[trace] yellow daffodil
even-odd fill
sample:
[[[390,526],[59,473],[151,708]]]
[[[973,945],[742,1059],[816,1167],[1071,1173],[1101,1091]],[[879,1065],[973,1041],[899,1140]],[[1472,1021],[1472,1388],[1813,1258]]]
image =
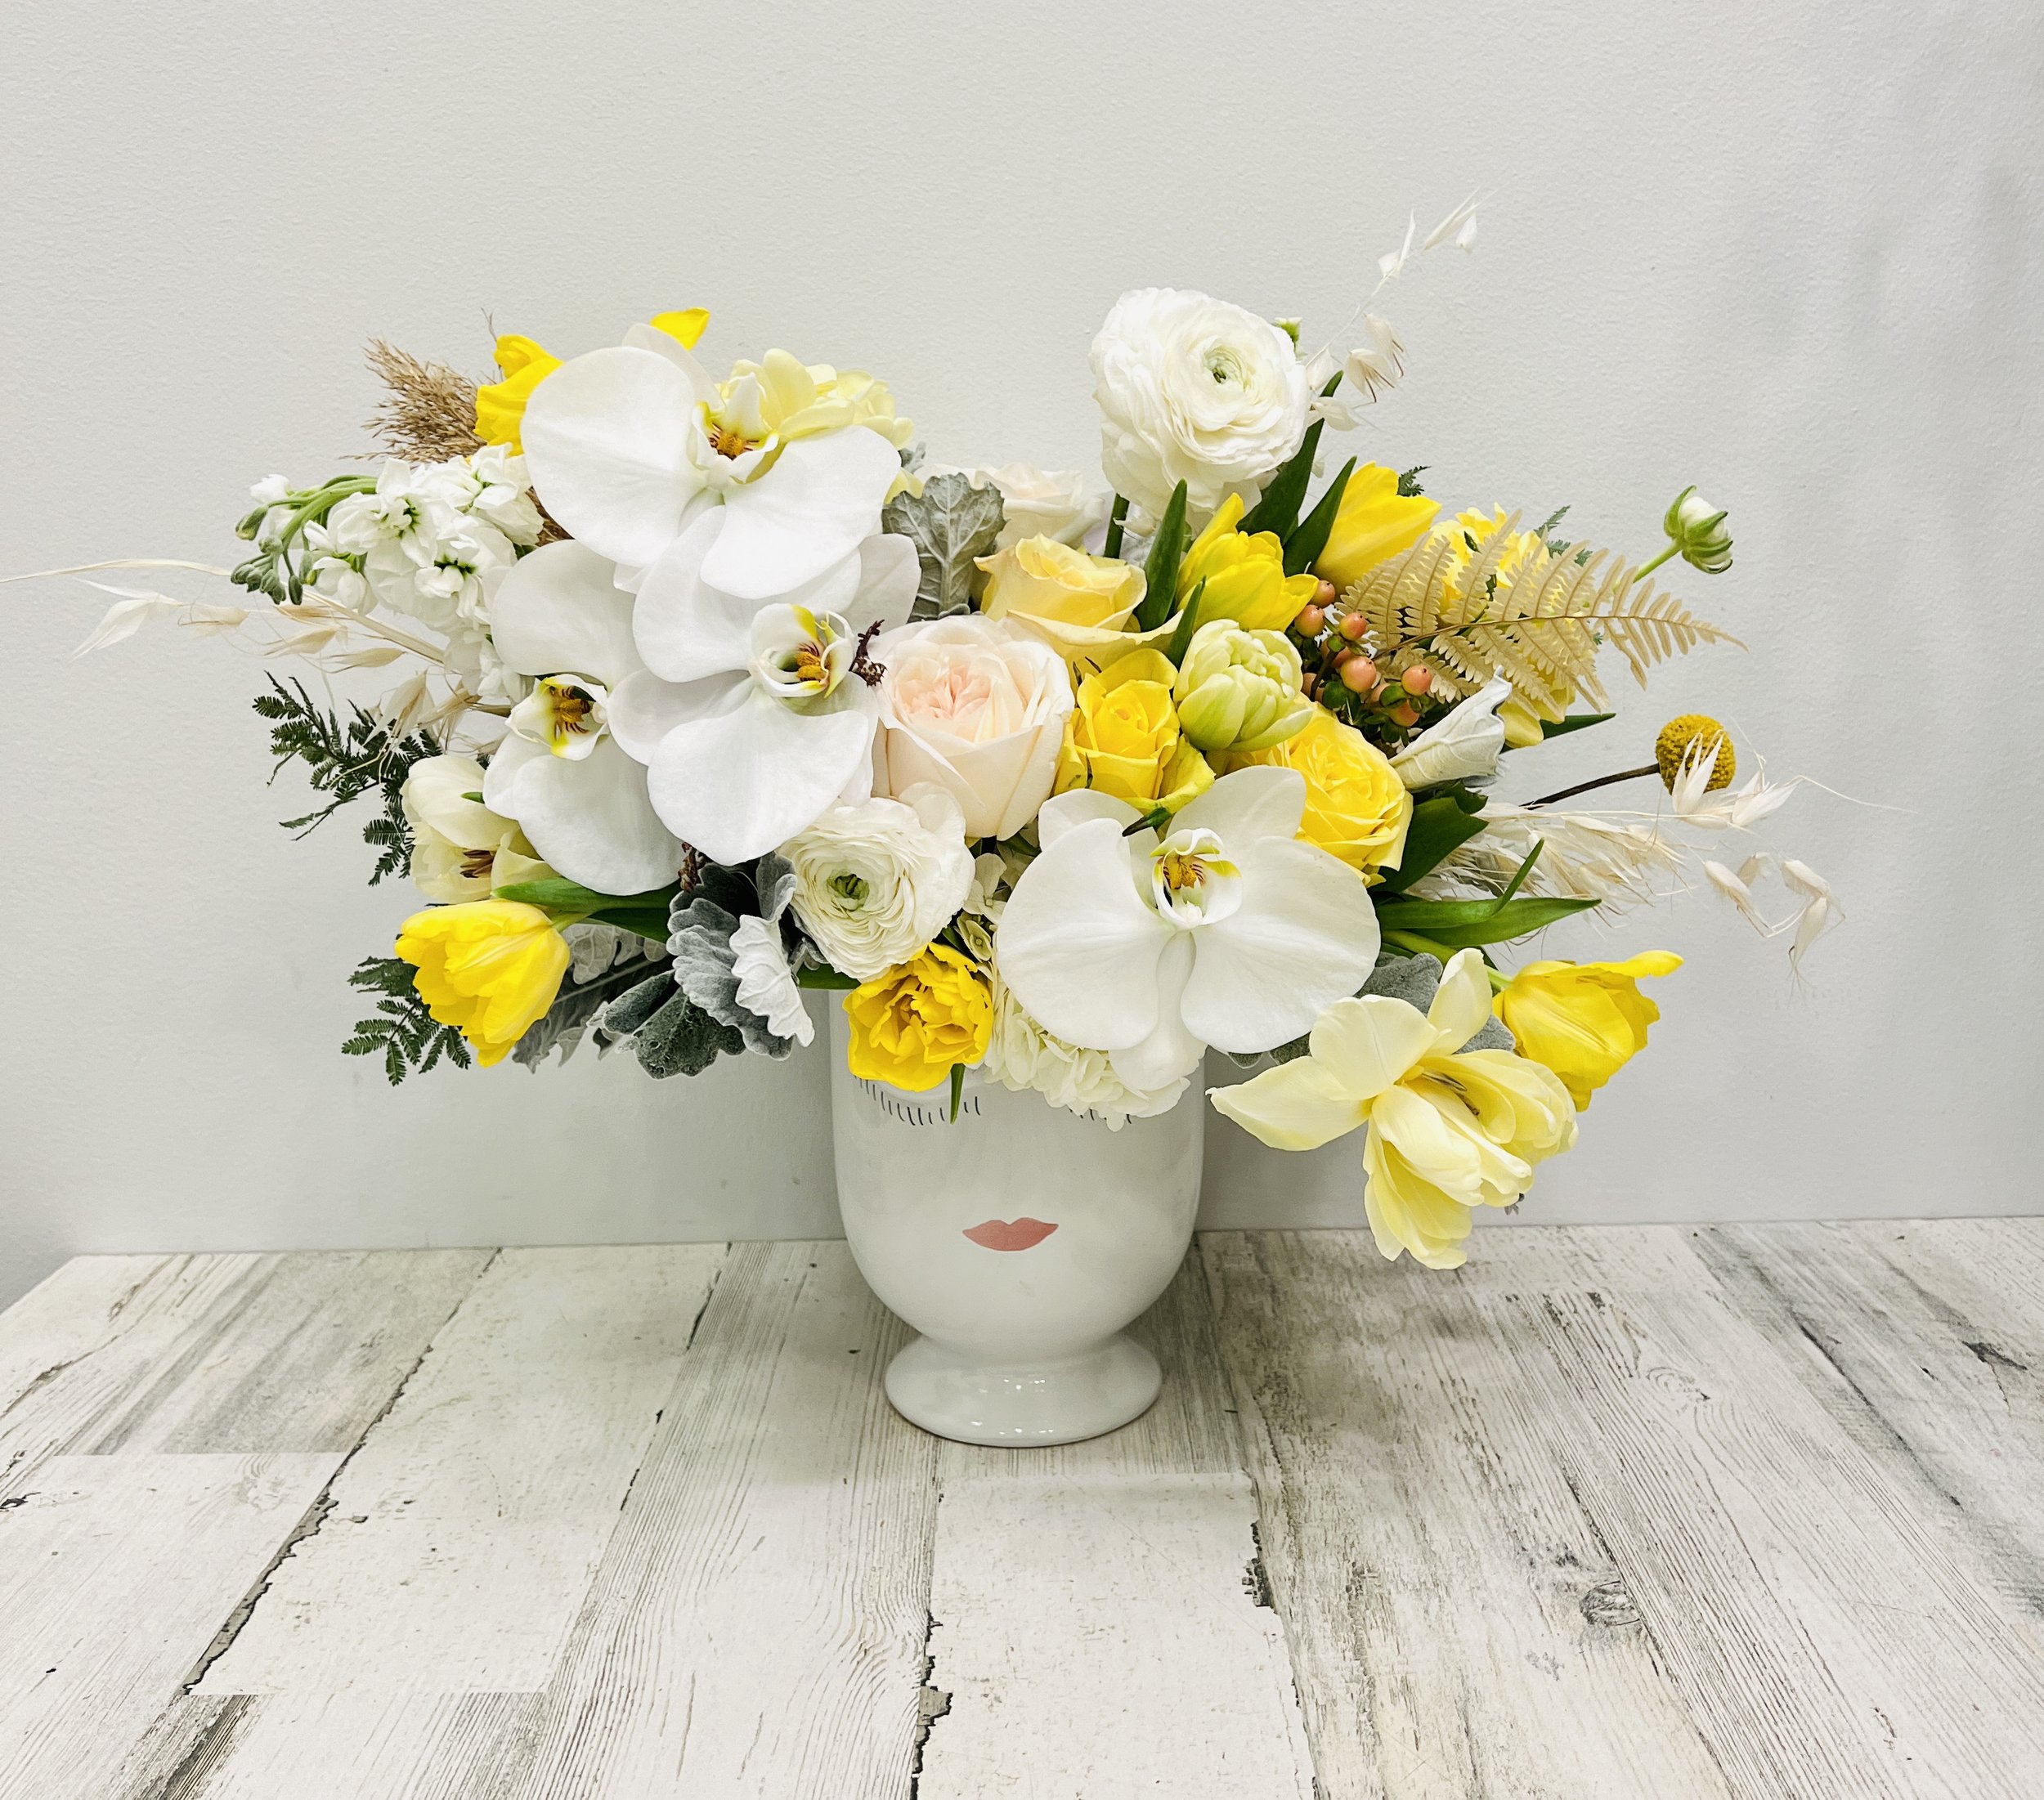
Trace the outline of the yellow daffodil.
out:
[[[1438,513],[1438,504],[1423,496],[1400,496],[1397,472],[1372,463],[1355,469],[1345,489],[1328,540],[1314,563],[1316,574],[1342,590],[1347,588],[1374,566],[1411,547],[1424,535]]]
[[[1615,965],[1539,961],[1522,968],[1495,1000],[1495,1014],[1510,1030],[1519,1053],[1553,1071],[1564,1082],[1577,1109],[1586,1108],[1592,1094],[1647,1044],[1647,1027],[1661,1016],[1657,1006],[1638,991],[1639,978],[1668,975],[1681,966],[1682,958],[1669,951],[1647,951]]]
[[[1074,710],[1067,717],[1056,771],[1055,792],[1087,787],[1127,801],[1145,813],[1161,806],[1175,812],[1213,785],[1214,772],[1182,732],[1172,694],[1178,671],[1163,654],[1151,648],[1132,651],[1080,683]]]
[[[1314,1149],[1365,1124],[1366,1211],[1381,1253],[1394,1260],[1403,1250],[1432,1268],[1459,1266],[1476,1206],[1508,1207],[1530,1189],[1535,1164],[1575,1144],[1576,1114],[1563,1083],[1544,1066],[1506,1050],[1463,1049],[1490,1019],[1488,978],[1476,951],[1461,951],[1450,961],[1427,1014],[1401,1000],[1374,994],[1338,1001],[1322,1013],[1310,1033],[1310,1054],[1212,1095],[1217,1108],[1274,1149]]]
[[[405,920],[396,945],[396,956],[415,966],[415,986],[436,1022],[458,1028],[485,1068],[500,1062],[536,1020],[550,1009],[571,959],[567,943],[548,915],[534,906],[491,898],[427,909]]]
[[[948,946],[932,943],[914,957],[848,993],[844,1004],[850,1029],[847,1063],[854,1076],[921,1092],[939,1086],[954,1066],[975,1064],[985,1054],[992,1029],[993,1003],[988,980],[968,957]]]
[[[979,610],[989,620],[1006,618],[1051,646],[1070,663],[1099,660],[1144,642],[1127,632],[1132,616],[1145,596],[1144,571],[1119,559],[1096,557],[1046,535],[1036,535],[976,562],[988,579]]]
[[[526,404],[537,385],[563,364],[531,338],[507,334],[496,338],[495,354],[503,378],[477,389],[475,431],[484,441],[519,450]],[[710,318],[706,309],[697,308],[657,315],[649,323],[689,350],[697,343]]]
[[[1198,616],[1201,624],[1230,618],[1247,629],[1283,630],[1317,592],[1317,578],[1309,574],[1285,575],[1282,542],[1274,532],[1244,534],[1239,529],[1244,507],[1239,494],[1226,498],[1182,558],[1177,576],[1177,598],[1181,607],[1204,582]]]
[[[1373,880],[1385,866],[1396,867],[1402,856],[1414,807],[1410,792],[1388,759],[1357,731],[1316,705],[1305,727],[1290,739],[1253,755],[1226,759],[1229,768],[1256,763],[1295,768],[1307,781],[1307,804],[1299,835]]]

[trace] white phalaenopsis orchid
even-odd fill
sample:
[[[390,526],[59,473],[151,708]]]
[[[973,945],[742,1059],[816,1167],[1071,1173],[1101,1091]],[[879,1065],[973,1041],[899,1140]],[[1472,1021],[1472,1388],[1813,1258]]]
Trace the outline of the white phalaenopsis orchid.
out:
[[[691,354],[665,331],[638,325],[620,347],[594,351],[566,363],[540,382],[525,408],[522,431],[525,459],[540,501],[572,536],[631,572],[647,569],[670,549],[702,509],[721,498],[729,521],[706,560],[706,578],[725,593],[757,601],[784,595],[840,563],[876,527],[879,510],[901,472],[900,455],[890,438],[863,421],[854,402],[836,394],[836,374],[775,351],[719,387]]]
[[[810,580],[765,602],[733,594],[709,579],[720,546],[740,523],[731,506],[702,512],[643,576],[632,622],[642,669],[608,695],[609,725],[627,752],[648,765],[652,805],[669,830],[717,862],[736,863],[787,841],[840,799],[854,803],[870,795],[877,704],[865,678],[852,667],[863,631],[904,620],[913,602],[918,568],[911,542],[899,535],[869,535]]]
[[[1048,800],[1038,817],[1042,853],[1020,876],[1001,920],[997,945],[1000,976],[1044,1029],[1077,1046],[1109,1052],[1116,1077],[1132,1089],[1156,1090],[1190,1072],[1207,1045],[1244,1055],[1268,1050],[1306,1032],[1325,1006],[1357,992],[1374,966],[1379,935],[1365,884],[1331,854],[1297,839],[1307,793],[1297,771],[1257,766],[1227,774],[1173,817],[1161,839],[1127,804],[1096,792],[1076,790]]]
[[[619,746],[612,719],[615,691],[643,670],[631,633],[632,597],[616,589],[613,564],[576,542],[562,541],[533,551],[505,574],[490,608],[495,648],[509,668],[539,682],[532,696],[513,711],[512,730],[490,762],[483,782],[484,804],[518,823],[543,857],[564,876],[603,893],[627,895],[659,887],[673,880],[682,855],[682,845],[661,824],[648,797],[646,770]]]

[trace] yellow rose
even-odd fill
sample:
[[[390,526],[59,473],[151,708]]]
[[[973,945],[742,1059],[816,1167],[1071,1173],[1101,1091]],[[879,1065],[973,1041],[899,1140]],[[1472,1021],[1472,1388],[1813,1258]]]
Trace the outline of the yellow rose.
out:
[[[918,1092],[937,1086],[954,1066],[976,1063],[985,1054],[993,1024],[991,987],[976,965],[955,948],[933,943],[912,959],[848,993],[843,1004],[850,1028],[847,1064],[854,1076]]]
[[[1355,469],[1346,486],[1329,535],[1314,565],[1318,575],[1344,590],[1373,567],[1413,546],[1426,532],[1439,510],[1437,503],[1423,496],[1399,496],[1397,473],[1372,463]]]
[[[1299,835],[1369,878],[1384,867],[1396,867],[1402,856],[1412,812],[1411,795],[1387,758],[1356,731],[1316,705],[1312,718],[1297,736],[1269,750],[1230,759],[1230,768],[1250,763],[1297,768],[1307,781],[1307,802]]]
[[[475,432],[485,443],[505,445],[514,451],[520,451],[522,418],[527,401],[539,383],[563,364],[531,338],[507,334],[497,337],[494,356],[504,378],[497,383],[477,387],[475,401]],[[710,318],[705,309],[658,314],[648,322],[690,350],[697,343]]]
[[[1213,784],[1214,772],[1181,732],[1172,694],[1177,671],[1166,656],[1154,649],[1134,651],[1079,683],[1074,710],[1067,717],[1054,791],[1091,787],[1149,811],[1161,806],[1175,812]]]
[[[403,921],[395,955],[415,966],[415,986],[436,1022],[456,1028],[475,1050],[477,1061],[485,1068],[498,1063],[552,1005],[571,960],[567,943],[546,914],[536,907],[518,902],[492,899],[428,908]]]
[[[1648,1026],[1660,1017],[1659,1009],[1637,988],[1639,978],[1665,976],[1681,966],[1682,958],[1666,951],[1647,951],[1617,964],[1531,963],[1517,972],[1494,1001],[1494,1010],[1512,1033],[1519,1054],[1548,1068],[1562,1079],[1578,1110],[1586,1108],[1591,1095],[1646,1045]]]
[[[1181,607],[1204,581],[1198,619],[1202,624],[1227,617],[1248,629],[1284,630],[1316,594],[1318,580],[1311,574],[1284,575],[1283,543],[1274,532],[1246,535],[1237,530],[1244,511],[1240,495],[1230,495],[1184,556],[1177,575],[1177,599]]]
[[[979,610],[989,620],[1006,617],[1056,648],[1069,662],[1095,659],[1141,640],[1129,638],[1125,627],[1145,594],[1143,571],[1118,559],[1096,557],[1042,535],[1020,541],[992,557],[978,559],[977,566],[989,577]]]

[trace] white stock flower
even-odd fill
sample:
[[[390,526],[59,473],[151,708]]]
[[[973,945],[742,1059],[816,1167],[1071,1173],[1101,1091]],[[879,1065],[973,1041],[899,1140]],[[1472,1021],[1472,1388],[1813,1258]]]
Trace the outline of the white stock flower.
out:
[[[814,1028],[788,962],[778,921],[750,914],[739,920],[732,934],[733,969],[737,981],[736,996],[738,1004],[760,1017],[776,1036],[807,1045],[814,1040]]]
[[[543,857],[563,875],[600,892],[623,896],[662,886],[674,878],[682,846],[661,823],[648,799],[647,772],[616,741],[614,714],[618,689],[644,670],[631,634],[632,598],[616,588],[614,566],[577,542],[563,541],[534,550],[505,575],[491,607],[495,651],[507,669],[546,684],[558,701],[580,692],[593,702],[599,688],[607,701],[582,715],[588,731],[561,734],[558,753],[551,731],[540,731],[544,742],[513,732],[492,758],[482,788],[489,808],[519,823]]]
[[[898,799],[876,798],[831,809],[781,848],[796,875],[791,907],[800,923],[838,971],[864,982],[911,958],[929,944],[964,903],[974,883],[975,866],[957,802],[941,788],[922,787]]]
[[[765,853],[805,828],[836,800],[858,801],[871,792],[876,701],[863,675],[851,669],[862,632],[904,619],[912,603],[918,571],[912,545],[903,536],[871,533],[805,584],[766,602],[733,594],[709,579],[719,549],[738,526],[738,514],[729,505],[703,511],[642,576],[631,625],[643,669],[612,687],[606,705],[612,730],[629,754],[647,765],[652,804],[668,829],[717,862],[733,863]]]
[[[1075,1046],[1047,1032],[999,978],[997,972],[993,992],[993,1023],[980,1072],[1014,1092],[1038,1092],[1052,1104],[1079,1115],[1095,1114],[1112,1131],[1118,1131],[1131,1117],[1151,1117],[1174,1106],[1190,1083],[1184,1074],[1153,1090],[1132,1090],[1116,1075],[1109,1054]]]
[[[1003,978],[1044,1028],[1078,1046],[1109,1052],[1117,1077],[1131,1087],[1155,1090],[1194,1068],[1207,1044],[1242,1055],[1262,1051],[1304,1032],[1327,1004],[1356,992],[1374,965],[1379,936],[1366,886],[1329,853],[1296,839],[1306,800],[1305,780],[1293,769],[1256,766],[1225,776],[1174,817],[1168,839],[1147,827],[1130,834],[1136,810],[1105,795],[1082,789],[1056,796],[1038,814],[1042,852],[1019,879],[1001,918],[997,941]]]
[[[935,783],[954,796],[963,813],[966,837],[1009,837],[1027,824],[1051,792],[1065,724],[1075,701],[1064,658],[1047,643],[1003,622],[967,616],[909,627],[882,639],[874,651],[885,667],[880,692],[882,740],[876,783],[884,791],[898,795],[922,783]]]
[[[1498,708],[1513,694],[1510,682],[1499,678],[1461,701],[1389,761],[1408,790],[1416,790],[1451,781],[1481,781],[1495,775],[1505,745],[1505,727],[1496,715]]]
[[[522,456],[503,445],[489,445],[465,460],[465,467],[475,490],[463,509],[490,522],[515,544],[529,546],[536,543],[542,527],[541,516],[531,491],[530,479]]]
[[[1179,480],[1187,483],[1189,515],[1197,522],[1213,512],[1230,491],[1249,495],[1298,450],[1306,428],[1311,392],[1293,340],[1281,328],[1236,306],[1195,292],[1147,288],[1122,295],[1094,341],[1090,356],[1103,419],[1102,468],[1114,488],[1153,520],[1162,515]]]

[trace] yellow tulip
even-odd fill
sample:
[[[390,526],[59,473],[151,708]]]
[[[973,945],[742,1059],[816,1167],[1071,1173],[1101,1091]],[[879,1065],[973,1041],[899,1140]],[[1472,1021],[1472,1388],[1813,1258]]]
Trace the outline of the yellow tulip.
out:
[[[1132,652],[1080,683],[1074,710],[1068,716],[1056,776],[1055,792],[1089,787],[1127,801],[1145,813],[1161,806],[1174,813],[1213,784],[1213,770],[1183,734],[1172,694],[1178,671],[1161,652],[1146,648]]]
[[[1284,574],[1283,544],[1275,533],[1243,534],[1238,529],[1244,511],[1240,495],[1230,495],[1183,557],[1177,575],[1177,599],[1181,608],[1204,582],[1198,617],[1201,624],[1226,618],[1248,629],[1281,630],[1289,625],[1317,591],[1317,578],[1307,573],[1289,577]]]
[[[1356,731],[1316,705],[1305,728],[1290,739],[1259,754],[1226,759],[1229,769],[1253,763],[1298,769],[1307,782],[1307,803],[1298,835],[1373,880],[1384,867],[1396,867],[1402,857],[1414,807],[1410,792],[1387,758]]]
[[[1372,463],[1356,468],[1346,486],[1329,535],[1315,563],[1316,573],[1344,590],[1373,567],[1411,547],[1425,534],[1438,512],[1438,504],[1423,496],[1400,496],[1396,472]]]
[[[1646,1045],[1648,1026],[1661,1016],[1657,1006],[1638,991],[1640,978],[1665,976],[1681,966],[1682,958],[1666,951],[1647,951],[1616,965],[1540,961],[1524,966],[1495,999],[1495,1012],[1511,1032],[1520,1054],[1553,1070],[1565,1083],[1578,1110],[1587,1107],[1591,1095]]]
[[[852,991],[843,1002],[850,1028],[847,1063],[853,1075],[915,1091],[928,1090],[944,1081],[953,1066],[975,1064],[986,1053],[992,1028],[993,1006],[990,985],[977,966],[961,951],[934,943],[913,958]]]
[[[1391,996],[1369,995],[1338,1001],[1321,1014],[1310,1033],[1308,1054],[1211,1095],[1217,1108],[1273,1149],[1314,1149],[1365,1125],[1366,1211],[1380,1251],[1390,1260],[1406,1251],[1430,1268],[1459,1266],[1476,1206],[1508,1207],[1531,1187],[1534,1166],[1575,1144],[1576,1114],[1563,1082],[1540,1063],[1506,1050],[1463,1049],[1488,1020],[1489,982],[1478,952],[1463,950],[1449,961],[1428,1013]]]
[[[498,337],[494,351],[503,379],[476,390],[474,431],[486,443],[506,445],[515,451],[522,449],[521,437],[523,412],[531,394],[541,381],[562,365],[562,361],[527,336],[507,334]],[[710,316],[706,309],[697,308],[657,315],[648,322],[690,350],[698,342]]]
[[[535,1022],[550,1009],[571,960],[567,943],[546,913],[534,906],[491,899],[428,908],[403,921],[395,954],[416,968],[414,984],[436,1022],[455,1028],[475,1050],[477,1061],[486,1068],[500,1061]]]

